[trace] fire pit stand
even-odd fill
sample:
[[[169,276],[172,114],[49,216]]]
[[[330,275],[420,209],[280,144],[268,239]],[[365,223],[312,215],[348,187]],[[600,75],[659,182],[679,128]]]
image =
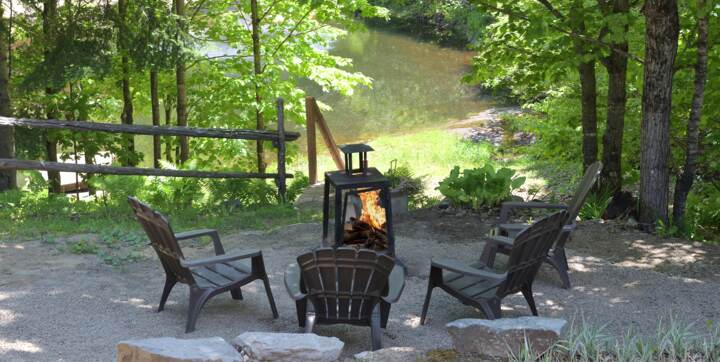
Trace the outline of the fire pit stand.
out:
[[[395,256],[395,243],[393,229],[389,180],[376,169],[371,167],[367,168],[363,167],[363,173],[352,173],[344,171],[325,172],[324,196],[323,201],[323,231],[322,242],[324,246],[330,246],[339,247],[344,245],[344,228],[346,222],[343,218],[347,205],[347,194],[352,192],[363,193],[369,191],[380,190],[380,206],[384,209],[386,219],[385,228],[388,246],[386,251],[390,256]],[[331,186],[335,192],[334,219],[334,239],[328,239],[329,229],[329,197]],[[361,160],[361,167],[365,166]]]

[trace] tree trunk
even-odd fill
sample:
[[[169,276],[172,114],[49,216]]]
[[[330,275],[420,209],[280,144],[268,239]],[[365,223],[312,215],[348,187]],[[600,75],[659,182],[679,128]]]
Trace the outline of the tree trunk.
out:
[[[680,227],[684,226],[684,217],[687,197],[692,187],[696,174],[696,169],[699,152],[699,127],[704,99],[704,93],[707,76],[708,54],[708,17],[705,0],[698,0],[697,5],[699,17],[697,27],[697,56],[695,68],[694,91],[690,113],[687,126],[687,140],[686,155],[683,172],[679,177],[676,183],[674,195],[673,210],[673,219],[674,225]]]
[[[627,72],[627,57],[614,52],[609,55],[606,64],[609,80],[607,102],[607,114],[606,129],[603,138],[603,168],[601,174],[601,183],[602,187],[611,192],[616,192],[621,190],[622,186],[622,152],[627,94],[626,88],[627,84],[626,80]],[[626,51],[628,47],[627,41],[626,43],[616,45],[617,47]]]
[[[133,107],[133,103],[130,85],[130,68],[128,55],[129,47],[127,37],[127,28],[126,24],[127,10],[127,0],[118,0],[118,5],[119,21],[118,26],[119,30],[118,35],[118,44],[120,48],[122,68],[122,82],[123,108],[121,116],[121,123],[126,124],[134,124]],[[132,153],[135,151],[134,142],[134,136],[130,135],[124,135],[125,143],[128,152]],[[133,156],[121,163],[126,166],[134,166],[136,163]]]
[[[152,124],[159,127],[160,123],[159,95],[158,94],[158,73],[157,69],[151,69],[150,74],[151,102]],[[161,142],[161,136],[155,135],[153,138],[153,164],[155,168],[160,168],[160,164],[159,162],[162,157]]]
[[[582,61],[578,66],[578,71],[581,88],[581,120],[583,135],[583,164],[585,169],[597,160],[598,154],[597,123],[597,92],[596,79],[595,60]],[[573,24],[574,31],[580,34],[585,34],[586,30],[581,1],[576,0],[571,8],[569,17]],[[588,45],[579,39],[575,39],[574,44],[575,52],[580,60],[589,54]]]
[[[262,72],[261,60],[260,31],[260,23],[257,0],[251,0],[252,35],[253,55],[254,69],[255,79],[254,84],[255,88],[256,114],[256,130],[264,130],[265,126],[261,108],[262,98],[260,92],[259,78]],[[265,173],[266,165],[264,161],[264,145],[262,141],[257,141],[256,147],[258,172]]]
[[[185,64],[182,46],[178,46],[178,58],[176,68],[177,100],[177,107],[176,111],[177,117],[177,126],[187,127],[187,106],[185,82]],[[178,25],[178,41],[182,42],[183,34],[185,31],[185,0],[175,0],[176,15],[178,16],[177,27]],[[179,159],[179,163],[185,163],[189,158],[189,147],[188,138],[180,135],[179,140],[180,146]]]
[[[8,59],[10,55],[7,42],[9,33],[9,29],[3,17],[3,7],[0,5],[0,115],[5,116],[11,116],[11,100],[9,90],[9,80]],[[14,127],[0,127],[0,158],[15,158]],[[0,192],[17,188],[16,170],[0,170]]]
[[[165,122],[166,126],[172,125],[172,103],[169,95],[166,95],[163,102],[165,114]],[[169,136],[165,138],[165,148],[166,160],[172,164],[173,160],[172,137]]]
[[[672,82],[674,62],[677,53],[679,30],[679,22],[678,9],[676,0],[646,0],[643,9],[646,20],[644,85],[642,102],[641,157],[639,207],[639,222],[645,230],[652,230],[658,220],[667,223],[669,169],[668,165],[669,151],[669,129],[672,94]]]
[[[57,0],[43,0],[43,34],[45,38],[44,53],[45,60],[49,57],[49,51],[47,44],[54,38],[57,15]],[[46,157],[49,162],[57,162],[57,143],[53,131],[46,131],[43,136],[46,148]],[[61,184],[60,173],[57,171],[48,171],[48,181],[49,193],[61,193]],[[57,119],[56,109],[53,105],[48,105],[46,113],[47,118],[52,119]],[[51,95],[58,92],[53,86],[48,86],[45,91],[46,95]]]

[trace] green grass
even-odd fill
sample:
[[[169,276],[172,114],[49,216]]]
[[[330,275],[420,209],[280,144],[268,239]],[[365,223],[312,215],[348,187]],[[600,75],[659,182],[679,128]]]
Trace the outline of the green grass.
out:
[[[391,161],[397,160],[399,164],[407,164],[417,176],[425,176],[427,183],[428,191],[432,192],[439,181],[446,177],[454,166],[458,165],[462,168],[469,168],[481,166],[490,159],[493,153],[493,146],[486,143],[475,143],[467,141],[442,129],[432,129],[404,135],[391,135],[379,137],[368,142],[375,150],[368,155],[369,166],[378,168],[382,172],[388,171]],[[331,157],[325,147],[318,147],[318,177],[320,178],[323,172],[336,169]],[[290,167],[293,172],[298,172],[308,173],[307,158],[303,155]],[[318,136],[318,142],[322,142]]]

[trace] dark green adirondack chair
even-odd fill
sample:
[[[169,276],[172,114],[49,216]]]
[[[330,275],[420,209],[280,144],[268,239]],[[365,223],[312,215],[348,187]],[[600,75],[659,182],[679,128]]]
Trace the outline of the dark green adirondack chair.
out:
[[[146,233],[161,262],[166,274],[166,281],[157,312],[163,310],[169,294],[176,283],[188,284],[190,291],[186,333],[194,331],[197,318],[203,305],[213,296],[229,291],[234,299],[242,300],[241,287],[255,280],[262,280],[264,285],[274,318],[278,318],[278,314],[272,294],[261,251],[257,251],[226,254],[222,245],[217,231],[208,229],[198,230],[175,234],[164,216],[133,197],[129,197],[128,201],[132,208],[137,219]],[[212,239],[216,256],[197,260],[186,260],[177,240],[208,236]]]
[[[452,259],[433,259],[431,266],[427,292],[421,316],[421,324],[425,323],[427,313],[433,289],[439,287],[465,304],[473,306],[481,310],[488,319],[501,318],[501,301],[505,296],[521,292],[525,298],[533,315],[538,315],[532,292],[532,285],[540,267],[561,231],[563,224],[567,217],[567,212],[560,211],[537,222],[520,232],[514,240],[509,259],[507,270],[503,272],[499,272],[488,267],[482,261],[468,265]]]
[[[502,204],[498,230],[498,234],[505,237],[493,238],[488,241],[491,247],[486,249],[481,259],[488,266],[493,266],[496,253],[509,254],[513,246],[513,238],[521,231],[529,226],[528,224],[517,224],[507,223],[512,210],[519,209],[563,209],[568,211],[568,218],[564,222],[563,230],[554,245],[545,261],[557,270],[561,279],[563,288],[569,289],[571,285],[568,271],[569,271],[565,250],[565,245],[569,240],[571,234],[576,227],[576,219],[589,193],[596,181],[602,168],[602,163],[598,161],[588,167],[581,182],[569,204],[552,204],[537,202],[506,202]]]

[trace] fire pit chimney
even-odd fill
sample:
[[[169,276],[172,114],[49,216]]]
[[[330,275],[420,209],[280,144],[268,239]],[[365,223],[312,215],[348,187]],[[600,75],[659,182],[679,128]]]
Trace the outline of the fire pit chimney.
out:
[[[374,150],[372,147],[366,144],[347,144],[339,147],[344,154],[345,162],[345,172],[347,175],[351,175],[359,173],[365,174],[368,168],[367,153]],[[358,162],[359,168],[353,170],[353,154],[357,154],[359,155]]]

